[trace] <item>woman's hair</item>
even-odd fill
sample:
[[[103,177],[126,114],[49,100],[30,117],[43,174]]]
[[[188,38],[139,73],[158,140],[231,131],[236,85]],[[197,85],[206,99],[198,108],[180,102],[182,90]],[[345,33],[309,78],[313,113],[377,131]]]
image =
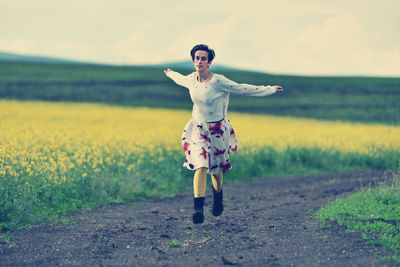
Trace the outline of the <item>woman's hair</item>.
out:
[[[215,58],[215,54],[214,50],[210,48],[205,44],[200,44],[193,47],[190,53],[192,58],[192,61],[194,61],[194,59],[196,51],[200,50],[205,51],[208,53],[208,62],[210,62]]]

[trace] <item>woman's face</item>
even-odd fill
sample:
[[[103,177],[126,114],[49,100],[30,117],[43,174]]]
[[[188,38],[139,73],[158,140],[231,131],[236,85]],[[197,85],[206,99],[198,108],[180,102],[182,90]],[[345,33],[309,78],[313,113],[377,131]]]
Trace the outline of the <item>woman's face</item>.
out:
[[[194,60],[193,62],[194,66],[197,71],[203,71],[208,70],[208,69],[212,62],[208,62],[208,52],[203,50],[199,50],[195,52]]]

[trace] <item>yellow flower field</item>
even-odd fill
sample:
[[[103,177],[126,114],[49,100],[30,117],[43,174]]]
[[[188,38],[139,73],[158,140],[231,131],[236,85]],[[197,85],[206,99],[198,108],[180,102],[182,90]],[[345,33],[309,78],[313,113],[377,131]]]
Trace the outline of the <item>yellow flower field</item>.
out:
[[[345,153],[352,152],[373,155],[379,151],[400,151],[400,127],[383,125],[379,125],[355,123],[348,123],[337,121],[326,121],[285,117],[279,117],[249,114],[238,114],[234,113],[229,117],[237,130],[239,141],[243,146],[270,146],[280,150],[284,149],[288,146],[295,147],[303,147],[307,148],[316,147],[323,149],[333,149]]]
[[[189,111],[158,109],[118,107],[94,104],[0,101],[0,195],[0,228],[16,224],[20,221],[32,221],[24,217],[32,216],[45,207],[56,212],[116,201],[129,201],[138,197],[172,193],[181,190],[182,184],[191,185],[187,181],[188,174],[183,169],[184,154],[181,148],[180,138],[182,129],[191,116]],[[280,162],[300,157],[300,164],[307,164],[307,157],[312,157],[310,163],[338,152],[342,155],[353,154],[349,160],[331,156],[331,162],[341,161],[341,165],[345,166],[347,160],[352,167],[365,167],[371,162],[379,162],[379,168],[399,168],[400,148],[400,126],[371,125],[247,114],[241,114],[230,112],[229,116],[239,141],[238,162],[231,172],[244,176],[253,175],[267,175],[263,172],[270,166],[261,168],[255,172],[260,160],[278,168],[294,164]],[[278,158],[276,153],[280,154],[297,153],[295,149],[305,149],[311,153]],[[29,215],[26,210],[40,210]],[[268,149],[272,149],[275,154],[271,154]]]
[[[160,109],[134,108],[126,108],[88,104],[0,101],[0,141],[0,176],[13,176],[43,174],[54,180],[66,180],[69,170],[80,169],[83,177],[87,175],[87,171],[101,172],[104,165],[113,165],[131,170],[137,162],[129,162],[132,154],[137,155],[140,163],[140,155],[144,150],[153,151],[159,144],[170,149],[180,149],[180,135],[184,125],[190,118],[190,112]],[[380,125],[353,124],[349,123],[278,117],[261,115],[230,113],[229,117],[236,131],[241,148],[256,149],[267,146],[281,151],[288,146],[295,148],[310,148],[333,149],[342,152],[355,152],[373,156],[382,151],[400,151],[400,127]]]

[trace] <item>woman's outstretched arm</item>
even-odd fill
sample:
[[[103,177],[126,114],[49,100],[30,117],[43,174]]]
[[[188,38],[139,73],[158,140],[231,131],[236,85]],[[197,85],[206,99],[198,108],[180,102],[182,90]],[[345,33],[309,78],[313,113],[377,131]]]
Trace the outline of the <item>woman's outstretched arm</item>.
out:
[[[261,85],[255,86],[257,85],[243,84],[245,83],[240,84],[233,81],[223,76],[222,76],[218,78],[217,79],[217,83],[219,87],[222,91],[251,96],[265,96],[273,94],[277,92],[283,92],[283,88],[281,86],[277,85],[272,86],[268,85]]]
[[[184,87],[188,87],[189,85],[189,80],[188,76],[185,76],[168,68],[169,69],[164,70],[165,75],[172,79],[175,83]]]

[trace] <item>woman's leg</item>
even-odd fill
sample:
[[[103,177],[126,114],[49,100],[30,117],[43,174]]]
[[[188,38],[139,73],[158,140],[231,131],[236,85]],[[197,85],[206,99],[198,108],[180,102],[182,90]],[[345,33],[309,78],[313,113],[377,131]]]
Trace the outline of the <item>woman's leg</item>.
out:
[[[222,172],[216,175],[212,175],[212,181],[213,187],[216,192],[220,192],[221,188],[222,190],[223,178],[223,174]]]
[[[200,197],[205,197],[206,187],[206,181],[208,169],[204,167],[197,169],[195,172],[193,180],[194,196],[195,198]]]
[[[220,216],[222,213],[224,209],[223,204],[223,193],[222,188],[223,180],[223,176],[222,172],[216,175],[212,175],[213,193],[213,205],[212,214],[215,216]]]
[[[204,213],[203,209],[205,197],[206,187],[206,181],[208,169],[206,168],[200,168],[195,171],[194,179],[193,177],[194,199],[194,206],[193,223],[197,224],[199,223],[203,223],[204,219]]]

